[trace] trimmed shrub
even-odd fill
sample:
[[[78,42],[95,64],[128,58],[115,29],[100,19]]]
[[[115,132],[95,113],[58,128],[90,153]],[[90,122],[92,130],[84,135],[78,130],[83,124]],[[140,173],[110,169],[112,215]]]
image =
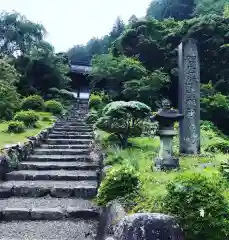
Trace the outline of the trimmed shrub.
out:
[[[211,152],[215,153],[216,152],[228,153],[229,151],[229,141],[223,140],[217,140],[219,141],[215,141],[211,143],[210,143],[205,147],[205,151]]]
[[[71,92],[64,89],[61,89],[59,92],[60,96],[66,99],[71,99],[69,100],[74,99],[74,96]]]
[[[109,103],[105,106],[102,113],[102,117],[100,117],[96,123],[96,127],[100,129],[109,133],[113,133],[117,135],[120,141],[121,147],[126,148],[128,144],[128,137],[139,136],[142,134],[143,126],[143,122],[150,116],[151,112],[150,107],[141,102],[135,101],[126,102],[122,101],[117,101]]]
[[[103,205],[104,205],[118,197],[122,197],[135,191],[136,191],[137,188],[138,190],[139,180],[138,176],[135,170],[130,166],[120,165],[122,166],[111,167],[113,168],[109,169],[105,178],[101,184],[99,190],[98,189],[97,200],[98,204]]]
[[[57,94],[56,95],[60,93],[60,90],[56,88],[49,88],[49,92],[53,94]]]
[[[37,113],[31,110],[29,111],[21,111],[16,114],[14,118],[15,121],[21,121],[26,125],[24,126],[30,127],[34,127],[36,126],[36,122],[39,120],[39,117]]]
[[[203,239],[220,240],[228,238],[228,206],[222,193],[222,185],[217,177],[213,175],[210,179],[200,173],[187,172],[175,178],[171,183],[167,185],[167,195],[164,200],[164,207],[167,212],[176,216],[180,222],[186,236],[185,239],[190,240],[199,240]]]
[[[45,104],[46,111],[50,112],[57,115],[62,113],[64,109],[63,108],[62,104],[59,102],[55,100],[48,100],[50,101],[46,101]]]
[[[49,122],[53,120],[53,118],[52,113],[46,112],[38,112],[39,118],[41,121],[45,121]]]
[[[22,107],[23,110],[33,110],[40,111],[44,110],[44,100],[41,96],[37,95],[32,95],[30,96],[29,96],[23,100]]]
[[[23,122],[19,121],[10,121],[8,125],[8,132],[13,133],[21,133],[25,131],[25,126]]]
[[[86,122],[89,124],[93,124],[97,122],[95,121],[97,121],[99,117],[97,111],[91,111],[87,114],[86,118]]]
[[[101,108],[102,106],[102,97],[98,95],[92,94],[90,95],[89,104],[89,108],[91,109],[93,108],[97,110]]]

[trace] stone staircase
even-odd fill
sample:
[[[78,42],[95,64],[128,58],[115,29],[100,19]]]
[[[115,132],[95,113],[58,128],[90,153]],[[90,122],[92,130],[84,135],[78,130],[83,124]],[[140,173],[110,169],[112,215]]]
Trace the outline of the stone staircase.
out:
[[[93,137],[91,127],[87,125],[84,121],[85,114],[84,109],[87,102],[81,101],[79,109],[75,108],[64,118],[58,121],[50,134],[43,144],[38,148],[34,152],[27,160],[20,163],[18,171],[14,171],[7,174],[7,181],[0,184],[0,239],[31,239],[35,239],[92,240],[96,238],[99,215],[99,208],[90,200],[96,195],[97,189],[98,179],[97,175],[98,163],[93,161],[90,155],[90,147]]]

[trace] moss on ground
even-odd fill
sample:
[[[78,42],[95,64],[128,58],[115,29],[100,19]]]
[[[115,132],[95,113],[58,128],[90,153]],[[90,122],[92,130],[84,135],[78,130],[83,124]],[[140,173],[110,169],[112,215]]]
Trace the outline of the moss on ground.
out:
[[[182,156],[178,154],[178,138],[174,138],[174,153],[180,160],[180,165],[181,167],[179,171],[164,172],[152,171],[153,160],[158,153],[160,141],[158,137],[149,138],[145,137],[133,138],[129,140],[130,146],[126,149],[122,149],[112,143],[108,144],[106,140],[109,135],[106,133],[100,131],[96,131],[97,139],[102,142],[109,156],[105,160],[105,164],[114,166],[125,163],[129,164],[135,168],[139,174],[141,183],[140,193],[133,196],[127,196],[124,198],[120,199],[126,207],[129,212],[142,212],[146,211],[153,212],[160,212],[163,203],[163,199],[166,194],[166,185],[184,171],[201,172],[210,178],[214,174],[220,174],[219,169],[220,162],[229,159],[229,155],[218,152],[216,153],[205,152],[204,150],[208,144],[212,142],[216,139],[223,138],[213,129],[209,129],[203,128],[201,131],[202,154],[197,156]],[[229,200],[229,188],[225,188],[225,197]]]
[[[42,113],[38,113],[40,117],[40,119],[37,124],[37,127],[35,128],[30,129],[26,129],[26,131],[18,134],[12,133],[7,132],[8,126],[8,122],[4,122],[0,123],[0,149],[6,147],[6,145],[10,145],[18,143],[22,143],[26,141],[28,137],[34,136],[40,132],[40,131],[49,127],[53,124],[54,120],[54,118],[50,113],[46,113],[40,112]]]

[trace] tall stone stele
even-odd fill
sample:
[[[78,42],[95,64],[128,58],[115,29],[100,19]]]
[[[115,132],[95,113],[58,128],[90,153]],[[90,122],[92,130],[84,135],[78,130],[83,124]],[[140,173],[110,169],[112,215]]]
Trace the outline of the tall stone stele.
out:
[[[178,48],[179,50],[179,112],[183,114],[184,116],[180,123],[180,135],[179,133],[180,141],[180,153],[187,154],[196,154],[200,153],[200,67],[198,53],[197,44],[194,39],[187,39],[182,41]]]

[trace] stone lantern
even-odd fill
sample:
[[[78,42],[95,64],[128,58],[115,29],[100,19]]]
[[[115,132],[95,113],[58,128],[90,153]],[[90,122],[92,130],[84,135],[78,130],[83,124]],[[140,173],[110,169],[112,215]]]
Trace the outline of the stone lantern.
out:
[[[173,155],[172,146],[172,142],[173,138],[176,134],[176,132],[174,129],[174,124],[175,122],[180,120],[183,118],[183,114],[181,114],[176,110],[171,109],[169,100],[163,100],[162,105],[162,109],[160,109],[156,115],[151,117],[151,121],[158,121],[159,123],[159,128],[157,132],[157,134],[160,138],[160,150],[158,156],[155,160],[155,165],[156,169],[165,170],[169,170],[179,168],[179,159],[174,157]]]

